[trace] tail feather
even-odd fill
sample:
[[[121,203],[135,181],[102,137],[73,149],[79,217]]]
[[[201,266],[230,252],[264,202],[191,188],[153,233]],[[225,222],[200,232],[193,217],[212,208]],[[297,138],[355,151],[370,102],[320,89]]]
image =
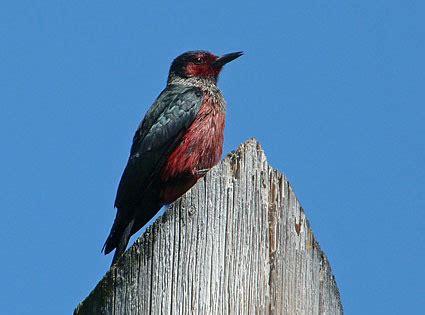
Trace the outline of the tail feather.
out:
[[[111,252],[115,249],[114,258],[113,256],[112,266],[117,260],[124,252],[128,243],[135,220],[125,216],[126,212],[119,209],[118,211],[109,235],[102,249],[105,255],[109,254]]]
[[[136,211],[137,209],[129,208],[119,208],[109,235],[102,249],[102,250],[106,256],[115,249],[112,265],[122,256],[128,244],[130,237],[134,234],[154,217],[155,215],[161,207],[161,206],[157,200],[147,200],[138,209],[146,209],[143,211]]]
[[[125,251],[131,235],[131,231],[134,223],[134,219],[132,219],[125,228],[117,245],[115,251],[112,261],[111,266],[115,264],[116,262],[122,255]]]

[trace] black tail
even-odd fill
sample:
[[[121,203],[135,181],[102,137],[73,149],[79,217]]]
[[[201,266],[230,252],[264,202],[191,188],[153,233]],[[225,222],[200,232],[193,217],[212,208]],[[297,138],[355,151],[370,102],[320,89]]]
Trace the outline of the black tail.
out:
[[[102,249],[105,255],[110,253],[111,251],[115,249],[115,251],[111,265],[112,266],[122,255],[124,253],[130,238],[132,229],[134,224],[134,218],[132,219],[124,218],[122,215],[122,211],[118,210],[118,211],[109,235]]]
[[[134,219],[129,222],[129,223],[122,233],[121,238],[115,250],[115,252],[112,261],[111,266],[115,264],[115,263],[122,255],[125,251],[131,235],[130,233],[132,229],[134,223]]]
[[[130,238],[134,234],[146,224],[157,213],[161,206],[156,200],[145,200],[140,207],[136,209],[128,208],[118,208],[114,222],[109,235],[103,247],[102,251],[106,254],[108,254],[115,249],[112,265],[120,258],[125,251]],[[145,209],[142,211],[138,210],[140,209]]]

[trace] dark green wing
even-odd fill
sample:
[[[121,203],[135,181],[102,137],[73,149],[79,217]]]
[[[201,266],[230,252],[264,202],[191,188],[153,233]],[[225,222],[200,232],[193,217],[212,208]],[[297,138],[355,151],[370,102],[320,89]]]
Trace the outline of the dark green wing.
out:
[[[203,97],[202,91],[195,87],[188,87],[176,85],[170,85],[159,96],[155,102],[151,107],[137,130],[134,137],[128,162],[120,181],[115,202],[115,207],[120,208],[124,208],[136,206],[143,195],[144,191],[149,184],[152,178],[159,174],[168,156],[176,147],[180,142],[185,130],[191,125],[200,109],[202,103]]]

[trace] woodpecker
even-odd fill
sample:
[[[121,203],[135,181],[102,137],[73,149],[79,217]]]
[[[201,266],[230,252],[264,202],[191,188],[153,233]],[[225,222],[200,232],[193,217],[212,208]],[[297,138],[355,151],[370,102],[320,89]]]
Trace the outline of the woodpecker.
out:
[[[166,87],[160,94],[148,111],[136,131],[133,140],[128,161],[120,180],[114,205],[117,211],[112,228],[102,250],[106,255],[115,249],[112,265],[119,259],[126,249],[130,237],[145,225],[159,210],[163,205],[170,204],[185,193],[221,159],[224,135],[226,103],[217,85],[217,80],[224,65],[241,56],[244,52],[233,52],[219,57],[207,51],[189,51],[177,57],[171,64]]]

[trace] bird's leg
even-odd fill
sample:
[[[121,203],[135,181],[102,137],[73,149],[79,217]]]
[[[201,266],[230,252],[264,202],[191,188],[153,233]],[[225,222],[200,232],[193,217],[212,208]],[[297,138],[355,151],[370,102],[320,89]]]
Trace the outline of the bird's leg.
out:
[[[203,176],[211,169],[209,168],[205,168],[207,169],[203,169],[197,170],[197,174],[201,176]]]

